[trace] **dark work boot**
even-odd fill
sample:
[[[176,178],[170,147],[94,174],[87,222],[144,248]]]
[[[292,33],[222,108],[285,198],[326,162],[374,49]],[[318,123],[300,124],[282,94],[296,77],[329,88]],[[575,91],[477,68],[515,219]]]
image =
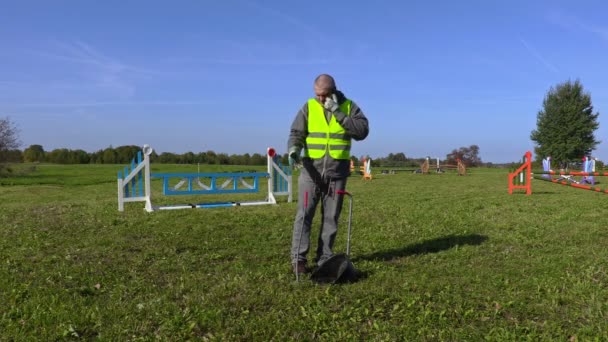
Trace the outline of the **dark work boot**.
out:
[[[306,273],[306,262],[304,261],[299,261],[296,263],[292,264],[292,268],[294,273],[302,274]]]

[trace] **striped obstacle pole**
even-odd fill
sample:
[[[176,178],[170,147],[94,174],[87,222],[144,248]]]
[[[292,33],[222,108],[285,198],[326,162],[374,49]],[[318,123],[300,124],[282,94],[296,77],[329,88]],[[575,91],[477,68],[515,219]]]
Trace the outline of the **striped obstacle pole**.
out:
[[[542,160],[543,170],[543,172],[552,172],[551,167],[551,157],[549,156]],[[543,174],[543,176],[542,177],[550,181],[551,177],[549,174]]]
[[[372,180],[371,162],[371,158],[368,158],[364,160],[363,165],[363,179],[366,180]]]
[[[522,164],[521,166],[512,172],[509,173],[508,178],[508,193],[512,194],[514,189],[522,189],[526,190],[526,195],[531,195],[531,163],[532,155],[530,151],[527,151],[523,157]]]
[[[593,172],[571,171],[568,172],[564,171],[534,171],[533,174],[550,175],[571,176],[608,176],[608,172]]]
[[[553,180],[552,176],[551,178],[551,173],[554,172],[551,168],[551,157],[549,156],[542,160],[543,170],[542,172],[537,172],[533,171],[533,178],[539,178],[534,176],[534,175],[539,174],[541,174],[543,179],[546,180]],[[561,181],[564,180],[570,182],[579,183],[575,178],[574,180],[573,175],[560,175],[560,178],[557,179],[557,181]]]
[[[587,157],[583,157],[583,171],[587,173],[594,173],[595,171],[595,159],[589,156],[585,156]],[[593,175],[584,175],[582,178],[581,183],[584,184],[588,184],[595,185],[595,176]]]
[[[277,204],[276,196],[288,196],[288,202],[292,201],[293,188],[292,183],[292,172],[290,167],[281,165],[279,157],[273,148],[267,148],[267,172],[199,173],[160,173],[150,174],[150,164],[149,155],[153,152],[149,145],[145,145],[143,153],[145,157],[141,160],[141,152],[138,153],[137,165],[133,160],[130,168],[126,168],[124,174],[118,173],[118,195],[119,211],[124,211],[124,202],[146,201],[145,210],[149,212],[157,210],[169,210],[191,208],[207,208],[271,204]],[[152,206],[150,182],[153,178],[162,180],[163,188],[163,195],[169,196],[178,195],[230,194],[257,193],[260,189],[260,179],[267,178],[268,197],[262,201],[204,203],[192,204],[156,206]],[[132,191],[137,183],[136,178],[140,185],[137,192]],[[145,184],[145,189],[141,187],[142,179]]]
[[[550,182],[557,184],[574,187],[574,188],[588,190],[608,194],[608,189],[603,189],[598,187],[586,185],[584,185],[577,183],[571,182],[573,181],[554,179],[548,179],[540,177],[535,176],[534,179]],[[608,172],[603,174],[599,174],[598,176],[608,176]],[[588,174],[584,172],[579,172],[579,173],[583,173]]]
[[[597,173],[595,171],[595,162],[594,158],[588,157],[583,157],[583,171],[562,171],[556,172],[551,169],[551,157],[548,157],[542,160],[543,166],[543,171],[533,171],[533,174],[541,174],[544,180],[553,180],[551,176],[556,175],[562,176],[556,180],[560,181],[564,180],[568,182],[573,182],[579,184],[588,184],[595,185],[595,176],[603,176],[603,174]],[[574,179],[573,176],[583,176],[580,181]]]

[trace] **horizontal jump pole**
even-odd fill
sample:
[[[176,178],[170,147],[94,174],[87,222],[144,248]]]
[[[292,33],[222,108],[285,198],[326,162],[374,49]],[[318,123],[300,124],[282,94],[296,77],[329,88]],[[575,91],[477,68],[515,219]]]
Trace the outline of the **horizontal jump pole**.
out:
[[[159,173],[150,175],[153,178],[159,178],[163,179],[163,194],[168,196],[173,195],[193,195],[216,194],[247,193],[255,193],[259,191],[259,178],[266,177],[270,177],[270,174],[266,172],[233,172],[231,173]],[[198,180],[201,178],[207,178],[211,184],[208,185],[200,183],[203,189],[194,189],[194,180]],[[245,178],[253,178],[253,185],[246,184],[246,188],[238,188],[238,180],[242,180]],[[169,186],[169,180],[177,178],[182,180],[174,187]],[[187,190],[179,190],[178,188],[186,182],[187,179]],[[220,179],[228,179],[222,184],[216,183]],[[231,186],[226,188],[229,184]]]
[[[550,171],[532,171],[533,174],[537,174],[556,175],[561,175],[582,176],[608,176],[608,172],[584,172],[574,171],[570,172]]]
[[[241,177],[268,177],[270,173],[264,172],[232,172],[228,173],[157,173],[151,174],[151,178],[165,178],[169,177],[173,178],[177,177],[184,178],[191,178],[214,177],[222,178]]]
[[[547,179],[539,177],[533,177],[534,179],[539,180],[540,180],[562,185],[569,186],[580,189],[603,193],[608,194],[608,189],[604,189],[597,187],[578,184],[567,181],[559,181],[555,179]]]
[[[265,205],[269,203],[266,201],[246,201],[242,202],[217,202],[207,203],[189,204],[173,205],[155,206],[154,209],[157,210],[168,210],[189,209],[210,208],[231,207],[244,206]]]

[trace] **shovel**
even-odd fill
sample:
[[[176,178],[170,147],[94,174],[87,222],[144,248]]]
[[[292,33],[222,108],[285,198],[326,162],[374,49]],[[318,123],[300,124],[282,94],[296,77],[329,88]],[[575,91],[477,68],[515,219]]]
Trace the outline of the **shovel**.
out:
[[[334,255],[318,267],[311,275],[311,280],[321,284],[326,284],[345,283],[355,281],[357,278],[357,272],[349,258],[350,252],[350,243],[352,219],[352,215],[353,201],[352,196],[349,192],[342,190],[337,190],[336,193],[342,195],[347,195],[349,198],[349,213],[348,224],[347,243],[346,254],[343,253]]]

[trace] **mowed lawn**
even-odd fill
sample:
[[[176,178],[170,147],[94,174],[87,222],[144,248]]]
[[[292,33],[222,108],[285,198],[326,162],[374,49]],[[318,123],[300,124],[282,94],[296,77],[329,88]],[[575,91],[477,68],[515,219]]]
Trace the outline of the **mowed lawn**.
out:
[[[282,197],[280,205],[145,212],[142,203],[127,203],[125,212],[117,212],[116,165],[59,166],[42,164],[26,176],[0,179],[0,340],[186,340],[406,340],[410,341],[465,340],[608,340],[608,196],[535,180],[532,195],[508,195],[506,170],[473,168],[465,178],[456,175],[376,174],[371,182],[356,176],[350,178],[347,189],[355,195],[351,259],[364,276],[358,283],[341,285],[315,285],[306,278],[297,284],[289,266],[289,250],[296,203],[286,203]],[[160,195],[160,183],[154,182],[154,204],[217,201],[216,197],[168,198]],[[345,205],[335,251],[345,250],[347,209]],[[153,171],[196,171],[196,166],[153,165]],[[202,167],[201,171],[248,171],[252,167],[214,167]],[[264,193],[236,197],[224,196],[219,199],[264,199]],[[315,243],[319,220],[317,216],[313,234]]]

